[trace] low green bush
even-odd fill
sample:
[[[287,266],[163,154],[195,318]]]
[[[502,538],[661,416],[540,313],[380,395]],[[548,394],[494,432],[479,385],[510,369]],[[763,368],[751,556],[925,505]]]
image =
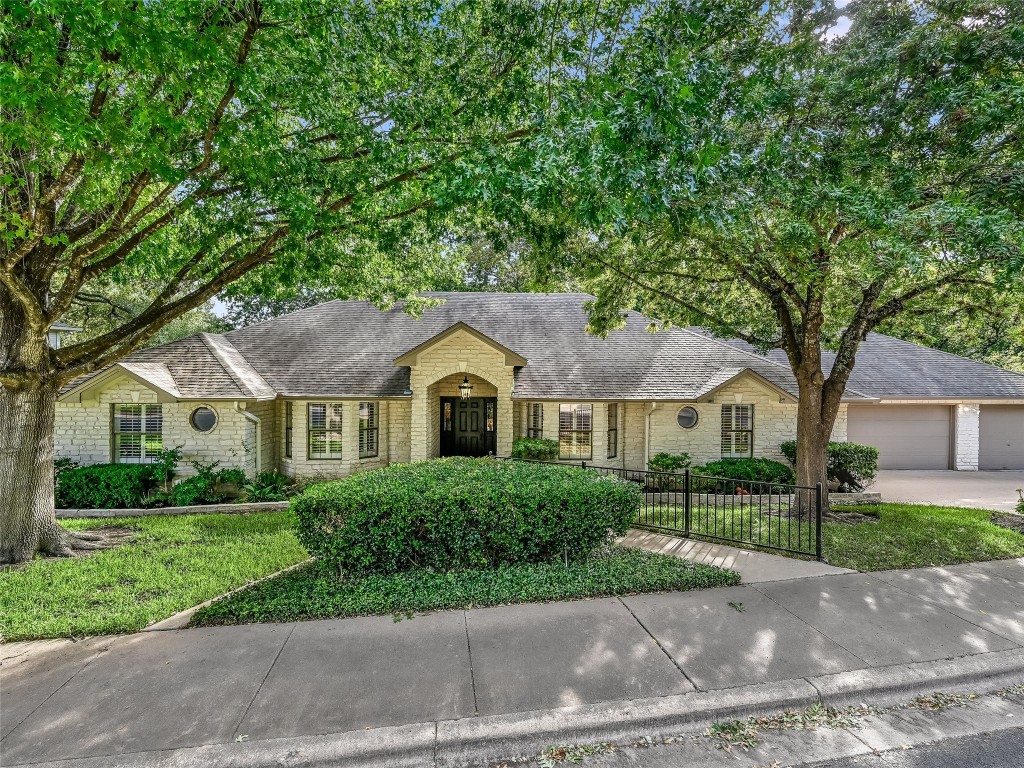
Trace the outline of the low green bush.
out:
[[[511,453],[512,458],[540,461],[551,461],[559,459],[559,444],[556,440],[537,438],[521,438],[514,441]]]
[[[793,469],[779,462],[762,458],[725,458],[692,468],[692,474],[713,478],[723,478],[719,480],[710,480],[702,478],[695,478],[692,484],[693,490],[703,492],[730,493],[735,490],[735,483],[727,482],[727,480],[772,484],[792,484],[796,481]],[[746,491],[757,492],[761,489],[746,487]]]
[[[358,574],[395,572],[415,568],[446,570],[487,567],[524,562],[580,561],[628,530],[643,498],[638,485],[578,468],[561,465],[460,457],[394,465],[351,476],[343,480],[311,486],[294,498],[291,508],[297,515],[299,540],[313,556],[342,572]]]
[[[691,456],[687,453],[672,454],[665,452],[660,452],[651,457],[648,462],[648,469],[652,471],[661,472],[677,472],[691,466]]]
[[[136,508],[145,506],[150,493],[157,488],[161,478],[160,470],[151,465],[129,464],[98,464],[81,467],[65,466],[56,473],[56,504],[58,508],[102,509],[111,508]]]
[[[829,442],[827,449],[827,468],[829,479],[838,482],[841,488],[856,491],[862,490],[870,485],[877,475],[879,451],[874,447],[848,442]],[[786,441],[780,445],[781,452],[795,466],[797,450],[796,441]]]
[[[246,479],[243,469],[232,467],[218,470],[219,462],[206,464],[196,461],[190,462],[195,474],[174,485],[164,497],[167,506],[188,506],[219,503],[229,496],[228,490],[240,491]]]
[[[292,479],[274,470],[260,472],[251,480],[242,485],[243,499],[248,502],[261,502],[286,501],[295,491],[295,485]]]

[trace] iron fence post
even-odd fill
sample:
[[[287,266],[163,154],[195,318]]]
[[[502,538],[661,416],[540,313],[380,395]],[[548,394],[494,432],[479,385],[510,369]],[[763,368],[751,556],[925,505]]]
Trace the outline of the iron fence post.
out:
[[[816,500],[815,518],[816,520],[816,536],[815,555],[817,561],[822,561],[822,492],[823,490],[821,482],[817,482],[815,490]]]
[[[690,534],[691,526],[691,472],[689,468],[684,469],[684,536],[688,538]]]

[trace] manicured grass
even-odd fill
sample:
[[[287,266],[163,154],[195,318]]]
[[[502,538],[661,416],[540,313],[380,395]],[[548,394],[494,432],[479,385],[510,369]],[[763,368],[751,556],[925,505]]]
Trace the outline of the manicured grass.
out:
[[[866,571],[921,567],[1020,557],[1024,556],[1024,535],[996,525],[990,521],[994,512],[974,509],[906,504],[881,504],[877,505],[835,507],[837,512],[850,511],[877,518],[877,522],[864,522],[849,524],[826,522],[823,527],[823,559],[832,565]],[[737,505],[735,509],[720,508],[713,511],[694,505],[692,520],[694,535],[702,533],[782,545],[800,543],[800,548],[813,547],[811,526],[781,519],[764,515],[751,514],[749,508]],[[655,525],[682,528],[682,507],[662,506],[648,512],[642,521],[653,530],[660,530]],[[743,544],[745,548],[771,552],[765,548]]]
[[[542,601],[553,601],[672,590],[690,590],[739,584],[739,576],[731,571],[643,551],[615,546],[602,555],[581,563],[524,564],[489,570],[468,570],[445,572],[418,570],[339,581],[333,571],[314,563],[247,588],[197,612],[192,624],[206,625],[288,621],[366,615],[404,615],[430,611]]]
[[[112,549],[77,558],[39,558],[19,569],[0,571],[0,634],[7,641],[130,632],[308,558],[292,531],[292,518],[285,512],[240,515],[194,515],[63,521],[68,529],[79,530],[110,524],[136,531],[131,540]]]
[[[824,557],[830,564],[865,571],[921,567],[1020,557],[1024,556],[1024,535],[991,523],[992,512],[983,510],[910,504],[882,504],[877,506],[843,507],[866,514],[879,514],[879,522],[848,525],[829,523],[824,526]]]

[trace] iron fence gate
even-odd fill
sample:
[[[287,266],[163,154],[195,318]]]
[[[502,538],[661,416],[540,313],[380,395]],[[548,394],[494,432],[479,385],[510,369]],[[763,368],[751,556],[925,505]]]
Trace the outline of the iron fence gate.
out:
[[[813,557],[820,561],[822,557],[822,486],[803,486],[692,474],[689,469],[681,473],[635,470],[591,465],[584,461],[579,464],[582,468],[614,476],[640,485],[644,492],[644,503],[638,511],[635,523],[638,527],[678,535]]]

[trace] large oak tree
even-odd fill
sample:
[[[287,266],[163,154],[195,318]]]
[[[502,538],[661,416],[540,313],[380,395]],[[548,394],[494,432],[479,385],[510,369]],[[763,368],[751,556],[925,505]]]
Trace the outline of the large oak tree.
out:
[[[553,230],[585,228],[566,248],[548,255],[593,281],[593,327],[602,333],[619,325],[623,309],[637,307],[666,322],[700,325],[724,336],[742,338],[760,349],[784,349],[799,387],[797,478],[804,486],[826,481],[825,450],[862,341],[874,328],[910,314],[950,313],[988,301],[1000,287],[1020,280],[1024,259],[1024,8],[1019,2],[975,0],[855,0],[842,10],[852,24],[844,35],[830,1],[765,4],[742,35],[722,36],[715,4],[690,3],[689,23],[650,27],[651,55],[624,62],[612,88],[587,95],[585,119],[570,117],[550,146],[563,157],[538,208]],[[836,350],[834,365],[823,365],[822,348]]]
[[[19,562],[39,551],[57,555],[92,546],[85,535],[67,533],[54,519],[52,454],[55,399],[63,383],[103,367],[147,343],[160,329],[239,280],[294,283],[311,274],[349,283],[349,294],[384,299],[416,288],[418,264],[401,245],[445,212],[478,195],[481,177],[498,186],[521,140],[536,131],[565,80],[579,79],[610,45],[601,28],[619,18],[633,18],[628,3],[428,0],[198,0],[189,3],[56,0],[1,0],[0,5],[0,543],[0,562]],[[97,335],[51,350],[45,331],[97,287],[115,281],[148,291],[144,304]],[[368,280],[365,257],[371,250],[388,280]]]

